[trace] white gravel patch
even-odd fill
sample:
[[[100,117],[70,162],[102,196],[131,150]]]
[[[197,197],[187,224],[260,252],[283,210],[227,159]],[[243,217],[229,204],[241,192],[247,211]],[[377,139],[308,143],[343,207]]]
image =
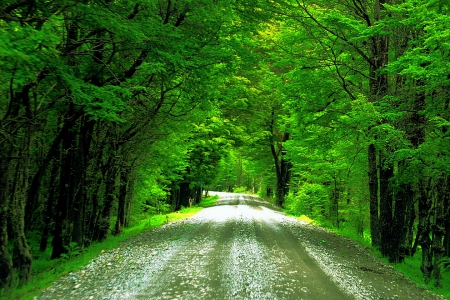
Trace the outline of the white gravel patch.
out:
[[[267,259],[268,250],[255,239],[255,231],[251,209],[247,206],[239,206],[238,209],[239,214],[235,229],[234,237],[230,247],[230,251],[225,263],[226,269],[224,270],[225,280],[230,287],[227,291],[226,299],[278,299],[273,290],[276,271],[276,266]]]
[[[375,292],[372,287],[360,279],[347,268],[343,268],[341,264],[338,263],[339,259],[325,252],[324,249],[302,242],[303,245],[310,256],[313,257],[321,268],[343,291],[359,300],[380,299],[373,296]]]

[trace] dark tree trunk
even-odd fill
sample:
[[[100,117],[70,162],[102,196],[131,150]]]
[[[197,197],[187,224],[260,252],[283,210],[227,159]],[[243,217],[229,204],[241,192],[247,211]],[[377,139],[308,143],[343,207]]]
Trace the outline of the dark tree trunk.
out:
[[[118,171],[118,167],[113,165],[112,160],[110,163],[110,167],[107,172],[104,180],[105,182],[105,198],[101,215],[99,224],[99,228],[98,241],[102,241],[107,238],[110,227],[110,222],[114,200],[115,200],[117,195],[116,186],[116,182]]]
[[[334,178],[334,183],[333,187],[331,200],[332,200],[330,211],[330,217],[334,226],[338,229],[340,225],[339,218],[339,204],[340,192],[338,184],[336,178]]]
[[[41,182],[50,163],[55,157],[59,155],[59,151],[60,145],[63,140],[66,136],[70,134],[70,131],[76,123],[76,122],[83,114],[82,110],[78,110],[72,114],[72,117],[66,119],[62,128],[53,141],[47,154],[38,170],[33,177],[32,181],[28,190],[28,198],[26,203],[25,212],[25,229],[29,230],[33,221],[33,214],[37,206],[38,202],[39,191],[41,184]],[[69,108],[68,114],[70,114],[72,108]]]
[[[187,182],[183,182],[178,185],[180,186],[179,193],[180,200],[179,203],[179,208],[178,206],[176,210],[177,210],[181,209],[182,205],[184,207],[189,207],[189,200],[191,196],[191,191],[189,185],[191,185]]]
[[[447,174],[446,187],[446,192],[443,194],[444,198],[444,205],[443,203],[444,211],[444,240],[443,242],[444,252],[443,256],[450,257],[450,176],[448,175]]]
[[[393,238],[392,234],[393,222],[392,218],[393,206],[393,196],[391,190],[389,186],[389,182],[393,175],[393,170],[391,165],[384,164],[380,168],[380,227],[381,239],[380,250],[383,256],[390,257],[393,250],[391,243]]]
[[[9,212],[8,210],[9,206],[9,171],[10,159],[0,156],[0,225],[0,289],[6,287],[11,286],[14,278],[13,275],[13,266],[8,245],[8,221],[7,223]],[[6,147],[1,147],[5,151],[3,155],[9,155],[9,152]]]
[[[21,158],[17,160],[16,169],[16,175],[14,181],[15,188],[12,196],[13,202],[11,207],[12,209],[11,225],[14,235],[13,266],[18,270],[19,280],[19,284],[27,283],[31,278],[32,259],[31,250],[28,244],[25,233],[25,208],[26,193],[28,186],[29,158],[30,154],[31,138],[31,131],[29,128],[23,138],[21,148],[18,153]]]
[[[285,133],[281,142],[278,146],[279,150],[277,152],[276,146],[274,141],[271,145],[271,150],[274,161],[276,173],[276,189],[275,193],[276,199],[276,204],[281,207],[283,207],[284,203],[285,196],[289,193],[289,187],[291,163],[285,159],[286,152],[283,147],[282,143],[289,140],[290,133]]]
[[[379,225],[379,212],[378,189],[377,159],[376,150],[375,145],[371,144],[368,149],[368,158],[369,170],[368,175],[369,179],[370,211],[370,227],[372,242],[372,247],[378,248],[381,244],[381,237]]]
[[[411,192],[412,196],[411,197],[407,199],[407,208],[406,217],[405,228],[404,230],[406,235],[405,236],[404,244],[402,248],[407,256],[413,256],[412,250],[414,238],[414,223],[416,218],[415,203],[415,196],[412,190]],[[408,187],[411,188],[411,185]]]
[[[125,225],[126,209],[126,203],[128,187],[128,179],[131,169],[129,168],[126,169],[121,172],[120,177],[120,184],[118,201],[118,205],[117,218],[115,226],[114,233],[116,235],[121,233]]]
[[[40,252],[44,252],[47,248],[49,233],[51,228],[53,217],[53,208],[55,203],[56,197],[56,183],[57,175],[59,167],[57,160],[53,161],[53,165],[50,176],[49,189],[49,193],[48,198],[46,203],[45,214],[43,218],[43,225],[41,238],[40,245]]]
[[[89,121],[85,116],[81,122],[82,124],[78,139],[78,146],[76,155],[78,158],[74,160],[74,186],[76,186],[73,204],[70,211],[71,222],[73,228],[71,241],[77,243],[80,247],[84,247],[85,227],[85,214],[87,198],[86,173],[88,168],[90,157],[90,152],[92,137],[92,133],[95,123],[94,121]]]
[[[172,208],[176,211],[180,209],[180,194],[178,185],[177,185],[174,183],[172,183],[172,186],[170,191],[170,195]]]
[[[395,196],[395,201],[394,216],[392,226],[392,233],[391,248],[389,256],[389,261],[393,263],[399,263],[403,262],[406,255],[408,255],[410,245],[408,248],[406,241],[408,233],[412,230],[408,227],[410,223],[407,217],[408,206],[410,206],[409,202],[413,202],[414,195],[412,190],[410,184],[404,184],[399,186],[399,190]]]
[[[431,178],[425,185],[425,181],[423,178],[420,182],[420,194],[418,207],[419,209],[418,216],[419,214],[418,235],[418,245],[420,245],[422,249],[422,262],[420,268],[424,277],[426,282],[430,282],[433,269],[432,253],[431,246],[431,237],[430,239],[431,230],[430,217],[432,206],[431,200],[429,196],[429,191],[431,188]]]
[[[125,218],[124,227],[129,227],[130,221],[131,212],[132,206],[133,193],[134,187],[134,180],[130,179],[128,183],[127,184],[128,191],[127,192],[128,201],[126,201],[125,208]]]
[[[370,41],[369,78],[369,100],[372,102],[377,104],[387,94],[388,88],[388,78],[386,73],[379,72],[388,64],[389,37],[385,36],[373,36]],[[378,201],[378,189],[379,179],[377,175],[377,168],[376,149],[374,144],[370,144],[368,150],[368,156],[370,208],[370,222],[372,238],[372,245],[377,248],[382,246],[382,230],[380,227],[380,222],[383,222],[381,214],[379,214]],[[381,12],[384,8],[383,4],[387,2],[386,0],[377,0],[374,4],[374,19],[377,23],[381,18]]]
[[[194,202],[195,204],[199,204],[201,202],[202,198],[203,191],[201,186],[198,186],[194,188]]]
[[[61,162],[59,192],[55,213],[55,225],[53,237],[53,246],[51,259],[59,258],[61,254],[66,253],[65,246],[69,245],[71,234],[69,220],[69,209],[72,203],[73,191],[74,191],[72,175],[73,177],[73,173],[72,167],[73,165],[73,159],[75,144],[73,132],[69,131],[63,138],[61,156]]]
[[[449,189],[447,188],[446,184],[449,180],[440,179],[437,186],[437,191],[434,197],[434,224],[432,224],[432,253],[434,262],[433,265],[433,273],[434,285],[437,287],[442,287],[441,274],[441,261],[444,256],[445,250],[444,244],[445,228],[445,209],[446,209],[444,205],[448,196]]]

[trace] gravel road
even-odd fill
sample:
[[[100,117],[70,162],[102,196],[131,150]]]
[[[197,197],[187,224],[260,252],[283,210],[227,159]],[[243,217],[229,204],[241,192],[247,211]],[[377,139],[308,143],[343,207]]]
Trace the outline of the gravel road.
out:
[[[256,299],[409,299],[443,299],[438,296],[418,288],[389,266],[375,258],[364,248],[349,240],[312,225],[304,224],[280,212],[275,208],[255,197],[245,195],[221,193],[216,206],[203,210],[192,218],[168,224],[126,241],[121,247],[100,255],[83,269],[63,277],[42,293],[37,299]]]

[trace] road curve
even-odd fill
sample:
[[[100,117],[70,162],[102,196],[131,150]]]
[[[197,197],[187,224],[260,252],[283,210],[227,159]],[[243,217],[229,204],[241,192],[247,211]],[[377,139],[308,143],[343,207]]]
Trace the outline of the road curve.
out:
[[[363,258],[364,267],[352,265],[362,264],[360,260],[352,263],[347,256],[337,263],[342,247],[337,247],[339,238],[322,230],[312,229],[286,216],[258,198],[244,195],[222,193],[217,205],[203,210],[192,218],[166,225],[125,242],[123,246],[100,256],[83,269],[63,278],[41,294],[37,299],[312,299],[439,299],[414,288],[406,282],[392,282],[386,285],[384,277],[391,276],[380,263],[375,261],[370,264]],[[321,246],[325,243],[331,245],[328,250]],[[316,232],[320,240],[314,239]]]

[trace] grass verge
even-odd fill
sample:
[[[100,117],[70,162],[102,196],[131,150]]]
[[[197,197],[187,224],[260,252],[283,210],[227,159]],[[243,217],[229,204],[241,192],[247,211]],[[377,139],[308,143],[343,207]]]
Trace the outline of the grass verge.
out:
[[[65,276],[71,272],[82,269],[85,266],[93,259],[103,252],[119,247],[122,241],[138,235],[153,228],[158,227],[164,224],[191,217],[200,211],[205,207],[209,207],[214,205],[218,198],[217,196],[204,198],[200,204],[164,215],[154,215],[148,218],[141,220],[138,225],[130,228],[125,228],[120,235],[108,237],[105,241],[93,244],[82,251],[80,255],[75,256],[70,259],[63,259],[65,258],[50,260],[51,253],[50,249],[44,253],[40,253],[39,257],[33,261],[33,279],[28,283],[20,287],[14,287],[8,290],[4,290],[0,291],[0,299],[4,300],[8,299],[19,299],[23,300],[32,299],[37,296],[46,288],[59,278]]]

